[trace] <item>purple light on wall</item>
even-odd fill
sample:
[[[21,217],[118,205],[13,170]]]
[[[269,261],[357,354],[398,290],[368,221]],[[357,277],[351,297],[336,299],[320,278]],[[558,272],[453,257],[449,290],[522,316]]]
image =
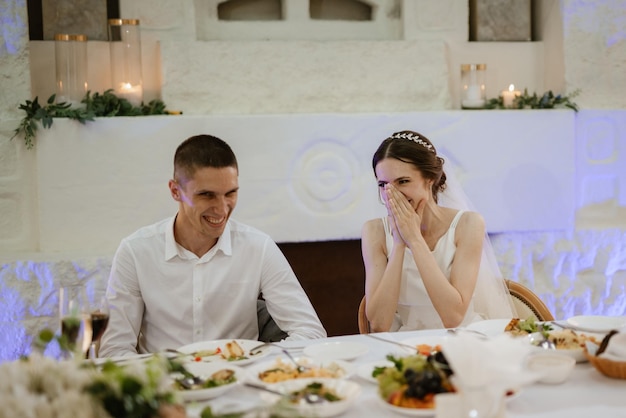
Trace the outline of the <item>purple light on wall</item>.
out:
[[[24,34],[28,32],[28,25],[20,12],[21,10],[25,15],[26,7],[26,0],[15,0],[12,2],[0,3],[0,29],[1,37],[3,41],[0,45],[0,57],[7,55],[13,55],[19,53],[21,44],[26,41],[23,38]]]
[[[567,38],[572,28],[603,37],[606,47],[611,47],[626,40],[626,30],[624,30],[624,2],[619,0],[574,0],[576,1],[560,2],[564,5],[562,9],[564,24],[564,33]],[[606,10],[612,11],[607,14]]]
[[[99,270],[86,268],[77,262],[62,261],[57,263],[25,261],[6,264],[0,266],[0,335],[0,362],[16,360],[21,356],[29,354],[33,348],[33,341],[39,331],[47,328],[58,334],[60,328],[58,316],[59,296],[60,286],[80,283],[84,285],[90,301],[96,300],[103,295],[103,275]],[[54,341],[46,348],[45,355],[56,358],[60,357],[60,348]]]

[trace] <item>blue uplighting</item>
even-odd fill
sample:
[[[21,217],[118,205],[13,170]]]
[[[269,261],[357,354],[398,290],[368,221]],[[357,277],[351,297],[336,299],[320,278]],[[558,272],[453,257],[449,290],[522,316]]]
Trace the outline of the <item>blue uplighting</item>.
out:
[[[7,55],[13,55],[19,53],[21,44],[27,39],[28,29],[28,23],[23,18],[26,14],[26,4],[25,0],[15,0],[4,3],[0,3],[0,31],[3,42],[0,46],[0,57]]]

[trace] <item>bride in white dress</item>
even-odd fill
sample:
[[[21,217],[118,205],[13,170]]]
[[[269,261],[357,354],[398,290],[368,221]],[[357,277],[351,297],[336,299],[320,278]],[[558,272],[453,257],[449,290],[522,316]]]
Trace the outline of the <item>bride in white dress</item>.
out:
[[[367,221],[362,229],[362,251],[366,275],[366,314],[373,332],[459,327],[481,319],[512,318],[514,312],[505,284],[501,277],[485,232],[484,220],[480,214],[469,210],[460,187],[448,185],[442,157],[438,156],[435,147],[425,136],[412,131],[400,131],[384,140],[374,155],[372,164],[378,184],[381,200],[387,208],[388,216]],[[441,202],[446,194],[448,201],[454,201],[456,208],[444,206]]]

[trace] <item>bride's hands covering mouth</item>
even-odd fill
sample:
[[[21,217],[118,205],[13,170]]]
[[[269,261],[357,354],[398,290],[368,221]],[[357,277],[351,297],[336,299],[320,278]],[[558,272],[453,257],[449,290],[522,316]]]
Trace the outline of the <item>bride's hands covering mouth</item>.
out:
[[[417,208],[413,208],[410,200],[396,188],[391,184],[385,184],[386,202],[386,206],[391,222],[390,224],[392,232],[397,231],[393,236],[397,243],[399,238],[408,246],[414,240],[421,236],[421,217],[420,213],[425,205],[425,201],[421,199],[418,203]]]

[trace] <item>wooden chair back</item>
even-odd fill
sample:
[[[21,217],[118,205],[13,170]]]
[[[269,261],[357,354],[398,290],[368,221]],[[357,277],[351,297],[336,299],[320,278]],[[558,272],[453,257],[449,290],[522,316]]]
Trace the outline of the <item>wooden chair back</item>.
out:
[[[359,305],[358,312],[358,326],[360,334],[366,334],[370,333],[370,325],[366,315],[366,299],[365,295],[364,295]]]
[[[551,321],[555,318],[543,301],[531,290],[527,287],[517,282],[507,279],[506,278],[505,282],[511,296],[513,304],[517,312],[518,319],[527,319],[531,317],[538,321]]]

